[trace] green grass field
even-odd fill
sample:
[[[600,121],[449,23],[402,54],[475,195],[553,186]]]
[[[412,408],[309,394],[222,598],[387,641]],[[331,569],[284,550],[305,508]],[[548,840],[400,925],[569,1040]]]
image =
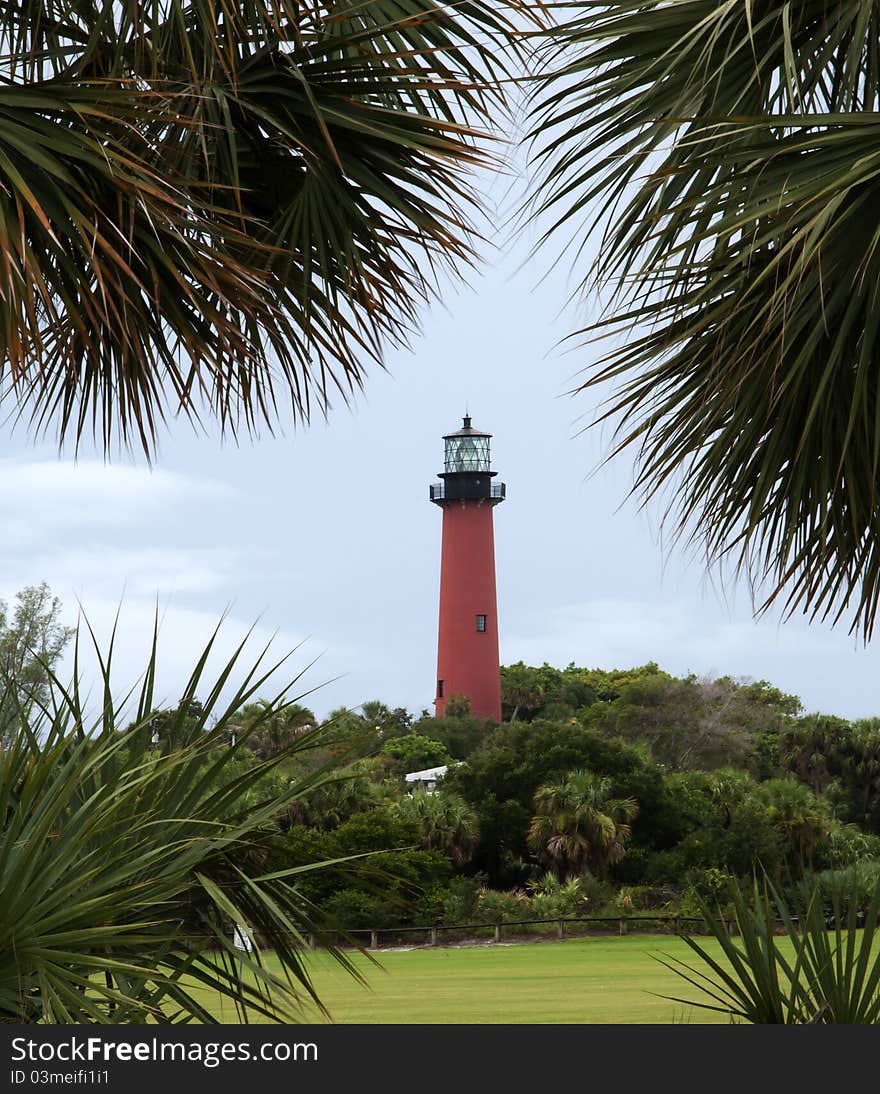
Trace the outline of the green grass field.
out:
[[[727,1022],[728,1018],[661,998],[664,994],[696,999],[697,991],[654,959],[668,954],[690,961],[691,953],[684,942],[673,936],[628,935],[531,944],[495,945],[379,952],[375,955],[381,966],[377,969],[365,956],[355,955],[355,963],[367,980],[367,987],[359,984],[322,952],[309,959],[315,988],[336,1023],[416,1024],[421,1023],[615,1023],[619,1024]],[[218,1016],[225,1022],[237,1021],[229,1004]],[[314,1008],[303,1016],[307,1022],[324,1021]],[[714,943],[702,942],[717,954]]]

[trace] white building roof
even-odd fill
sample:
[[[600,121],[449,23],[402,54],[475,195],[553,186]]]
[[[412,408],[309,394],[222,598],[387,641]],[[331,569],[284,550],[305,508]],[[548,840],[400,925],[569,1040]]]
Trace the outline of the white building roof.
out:
[[[407,783],[414,782],[418,782],[435,781],[446,773],[448,769],[448,765],[444,765],[406,774],[405,779]]]

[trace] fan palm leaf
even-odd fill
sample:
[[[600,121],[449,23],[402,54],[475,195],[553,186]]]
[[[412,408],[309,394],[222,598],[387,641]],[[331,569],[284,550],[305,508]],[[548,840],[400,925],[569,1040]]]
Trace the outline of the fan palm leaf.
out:
[[[666,497],[668,523],[676,534],[702,544],[711,563],[730,563],[757,587],[759,610],[779,602],[785,612],[847,621],[867,639],[872,634],[880,592],[880,261],[880,5],[874,0],[755,4],[747,0],[625,0],[611,4],[586,3],[550,37],[560,52],[533,122],[540,176],[534,199],[548,223],[547,239],[564,229],[581,248],[592,231],[601,231],[600,258],[591,274],[615,287],[611,314],[590,329],[593,336],[615,335],[616,343],[587,378],[585,386],[610,381],[616,387],[602,418],[617,422],[615,453],[630,447],[637,455],[636,493]]]
[[[477,200],[469,174],[488,161],[486,131],[504,100],[500,80],[517,49],[512,14],[532,11],[528,0],[483,1],[437,8],[418,0],[340,0],[304,5],[278,0],[232,4],[206,0],[158,0],[151,4],[26,0],[0,9],[0,379],[4,396],[34,429],[57,428],[61,438],[93,432],[103,444],[139,444],[149,453],[167,416],[214,417],[227,432],[254,431],[289,415],[296,422],[361,384],[367,364],[381,361],[383,344],[404,342],[441,269],[460,271],[472,260]]]

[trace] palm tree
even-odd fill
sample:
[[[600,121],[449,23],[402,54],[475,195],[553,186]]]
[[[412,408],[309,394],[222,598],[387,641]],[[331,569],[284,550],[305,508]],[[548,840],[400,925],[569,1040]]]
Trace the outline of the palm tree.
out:
[[[235,723],[229,727],[232,734],[242,733],[247,736],[248,746],[255,754],[265,759],[269,758],[288,748],[292,741],[317,725],[317,719],[310,709],[297,703],[277,704],[263,698],[245,706],[235,717]]]
[[[850,818],[870,830],[876,831],[877,803],[880,798],[880,735],[876,718],[855,721],[839,762],[839,774],[848,791]]]
[[[528,843],[546,863],[556,869],[561,880],[567,876],[581,876],[588,870],[602,876],[610,865],[618,862],[623,858],[631,832],[630,823],[638,813],[638,806],[634,798],[614,799],[609,796],[611,787],[610,780],[583,770],[574,770],[560,783],[540,785],[534,796],[535,811],[528,833]]]
[[[581,5],[566,24],[549,32],[555,71],[545,80],[531,135],[538,141],[535,208],[550,218],[545,239],[563,229],[580,249],[595,227],[603,233],[594,278],[616,287],[612,313],[591,330],[619,337],[583,386],[612,380],[618,386],[604,413],[619,425],[614,452],[631,446],[638,456],[636,491],[647,499],[667,490],[668,521],[678,534],[701,541],[711,562],[729,561],[760,586],[759,611],[778,600],[785,612],[849,620],[867,641],[874,626],[880,591],[880,177],[876,171],[880,100],[880,8],[870,0],[805,0],[801,3],[698,0],[617,0]]]
[[[829,811],[824,799],[817,798],[808,786],[789,777],[766,780],[758,789],[758,796],[766,804],[769,823],[782,834],[795,860],[802,869],[812,868],[815,849],[827,841],[831,826]]]
[[[92,431],[105,443],[139,444],[149,453],[163,419],[179,413],[194,421],[207,413],[229,432],[254,431],[288,413],[297,421],[361,384],[366,363],[379,361],[384,342],[404,342],[441,268],[459,271],[473,259],[475,198],[470,170],[490,161],[482,135],[504,103],[503,78],[516,51],[515,14],[535,18],[529,0],[486,0],[439,6],[419,0],[336,0],[307,4],[276,0],[218,4],[215,0],[159,0],[144,5],[24,0],[0,6],[0,111],[0,365],[3,390],[37,430],[56,425],[62,437]]]
[[[464,800],[455,794],[443,792],[431,792],[418,790],[399,801],[398,812],[402,817],[415,823],[421,834],[420,846],[428,850],[439,850],[449,855],[453,862],[460,865],[469,860],[476,846],[479,836],[479,828],[476,814]]]
[[[780,757],[784,765],[800,779],[808,784],[816,795],[822,794],[828,786],[834,774],[835,761],[842,743],[850,736],[852,728],[849,722],[833,716],[813,714],[798,720],[788,727],[780,737]]]
[[[366,811],[389,800],[393,792],[390,787],[374,781],[376,771],[381,769],[375,760],[361,760],[341,769],[326,768],[315,773],[313,787],[297,804],[296,821],[311,827],[329,830],[337,827],[354,814]]]
[[[544,700],[544,690],[536,671],[521,662],[501,668],[502,701],[505,706],[513,708],[510,718],[512,724],[516,719],[521,709],[531,714],[540,708]]]

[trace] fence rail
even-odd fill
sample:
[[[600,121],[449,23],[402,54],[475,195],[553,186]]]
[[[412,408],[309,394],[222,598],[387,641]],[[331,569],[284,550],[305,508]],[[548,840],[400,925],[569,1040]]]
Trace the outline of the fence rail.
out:
[[[621,916],[593,916],[557,917],[491,922],[386,928],[357,928],[344,931],[332,931],[322,936],[322,941],[332,941],[337,944],[344,939],[355,940],[369,937],[368,949],[378,949],[380,936],[422,935],[430,946],[437,946],[442,934],[493,930],[495,944],[501,941],[503,931],[509,928],[529,926],[556,925],[556,938],[565,938],[566,925],[573,924],[589,930],[590,925],[617,924],[619,935],[625,935],[630,924],[647,923],[660,924],[677,932],[688,925],[706,928],[706,921],[700,917],[673,915],[630,914]],[[730,933],[734,933],[735,921],[729,920],[726,925]],[[313,948],[316,944],[316,936],[310,935],[310,944]]]

